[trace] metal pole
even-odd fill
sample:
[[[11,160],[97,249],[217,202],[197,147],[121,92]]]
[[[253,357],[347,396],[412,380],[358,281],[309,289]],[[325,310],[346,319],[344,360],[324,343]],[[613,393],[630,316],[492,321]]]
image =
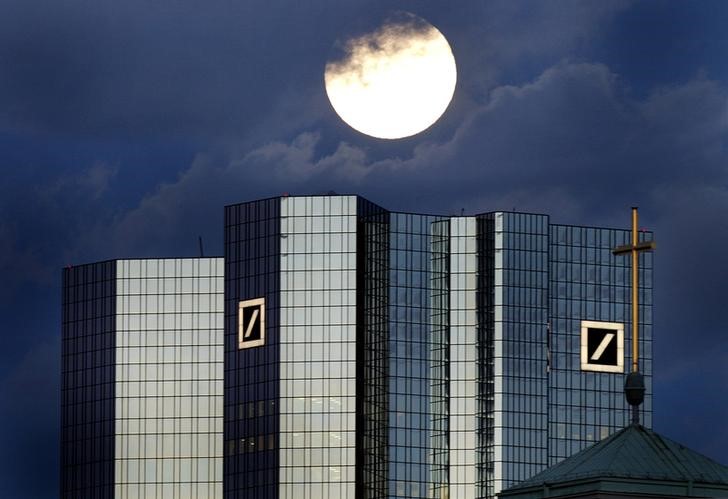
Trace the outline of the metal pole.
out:
[[[638,211],[637,207],[632,207],[632,299],[632,372],[639,372],[638,364],[639,356],[638,331],[639,310],[638,295],[638,277],[639,273],[638,262],[638,252],[637,248],[638,240]]]

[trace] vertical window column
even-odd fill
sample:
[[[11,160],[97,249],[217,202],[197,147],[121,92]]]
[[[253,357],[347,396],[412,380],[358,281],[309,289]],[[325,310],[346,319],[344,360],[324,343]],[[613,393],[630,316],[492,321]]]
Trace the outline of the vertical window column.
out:
[[[356,271],[357,225],[356,198],[352,196],[313,196],[281,198],[281,268],[280,357],[280,472],[279,499],[335,499],[355,496],[356,368]]]
[[[476,455],[477,337],[477,319],[476,302],[477,280],[477,232],[476,217],[452,217],[450,223],[450,407],[449,451],[450,465],[450,497],[461,499],[474,499],[476,495]]]

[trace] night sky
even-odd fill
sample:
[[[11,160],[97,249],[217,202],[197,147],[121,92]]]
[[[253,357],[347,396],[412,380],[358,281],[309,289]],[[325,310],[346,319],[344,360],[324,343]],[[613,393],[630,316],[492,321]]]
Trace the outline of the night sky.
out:
[[[67,265],[124,257],[198,256],[198,235],[203,237],[206,255],[222,255],[223,205],[282,194],[356,193],[393,210],[452,214],[507,210],[549,213],[552,222],[628,228],[631,205],[640,205],[641,226],[655,231],[654,429],[727,465],[728,459],[728,105],[728,2],[513,1],[195,0],[0,0],[0,335],[0,497],[57,497],[59,470],[60,270]],[[397,142],[370,138],[349,128],[334,114],[323,87],[323,69],[337,42],[380,20],[393,10],[410,11],[434,24],[449,40],[459,68],[454,100],[440,121],[423,133]]]

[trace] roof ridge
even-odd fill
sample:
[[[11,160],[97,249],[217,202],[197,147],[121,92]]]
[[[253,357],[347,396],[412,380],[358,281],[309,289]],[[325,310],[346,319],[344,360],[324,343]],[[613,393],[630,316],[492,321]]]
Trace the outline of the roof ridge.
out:
[[[607,466],[607,470],[611,469],[614,462],[617,458],[621,449],[627,444],[627,439],[623,438],[619,444],[619,445],[614,451],[612,457]],[[634,425],[630,425],[621,430],[613,435],[616,436],[624,433],[633,428]],[[607,444],[605,443],[604,447],[607,447]],[[608,442],[606,440],[602,442]]]
[[[646,439],[648,443],[654,450],[657,456],[663,464],[682,476],[684,478],[690,480],[692,479],[692,474],[682,461],[681,457],[675,453],[671,447],[663,440],[659,434],[649,431],[645,428]]]
[[[607,469],[601,470],[579,471],[579,468],[585,463],[593,462],[596,456],[606,451],[609,447],[609,443],[617,439],[622,434],[628,430],[631,426],[627,426],[612,434],[600,441],[595,443],[578,453],[568,457],[555,465],[546,469],[518,485],[524,486],[541,481],[549,482],[549,477],[554,471],[558,470],[562,476],[571,476],[575,478],[586,478],[606,472]],[[581,460],[569,464],[573,457],[583,453]],[[620,449],[624,444],[624,442],[620,442]],[[613,456],[610,464],[617,457]],[[545,479],[540,476],[546,474]]]
[[[661,442],[666,448],[685,469],[691,480],[695,477],[708,483],[714,483],[716,478],[723,483],[728,484],[728,467],[709,457],[695,451],[667,437],[661,435],[655,432],[652,432]],[[710,465],[710,473],[707,475],[699,469],[691,470],[692,466],[697,459],[703,464]],[[675,449],[680,450],[679,454]],[[685,458],[681,460],[681,456]],[[726,477],[725,479],[721,475]]]

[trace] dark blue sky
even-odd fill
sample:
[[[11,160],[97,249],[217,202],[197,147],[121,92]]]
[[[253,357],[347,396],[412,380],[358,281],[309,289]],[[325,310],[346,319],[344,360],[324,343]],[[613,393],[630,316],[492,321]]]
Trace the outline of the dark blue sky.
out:
[[[121,257],[196,255],[198,234],[203,236],[208,253],[222,254],[222,205],[281,193],[356,192],[393,209],[451,213],[513,209],[549,213],[556,223],[628,226],[630,205],[641,206],[642,225],[655,231],[659,246],[655,259],[655,429],[728,465],[728,258],[728,2],[457,1],[247,0],[243,2],[187,0],[0,0],[0,271],[0,335],[0,497],[56,497],[58,475],[60,270],[65,265]],[[452,43],[460,75],[453,103],[440,122],[422,135],[394,142],[371,139],[347,128],[332,111],[323,88],[323,68],[336,39],[396,9],[408,10],[435,24]]]

